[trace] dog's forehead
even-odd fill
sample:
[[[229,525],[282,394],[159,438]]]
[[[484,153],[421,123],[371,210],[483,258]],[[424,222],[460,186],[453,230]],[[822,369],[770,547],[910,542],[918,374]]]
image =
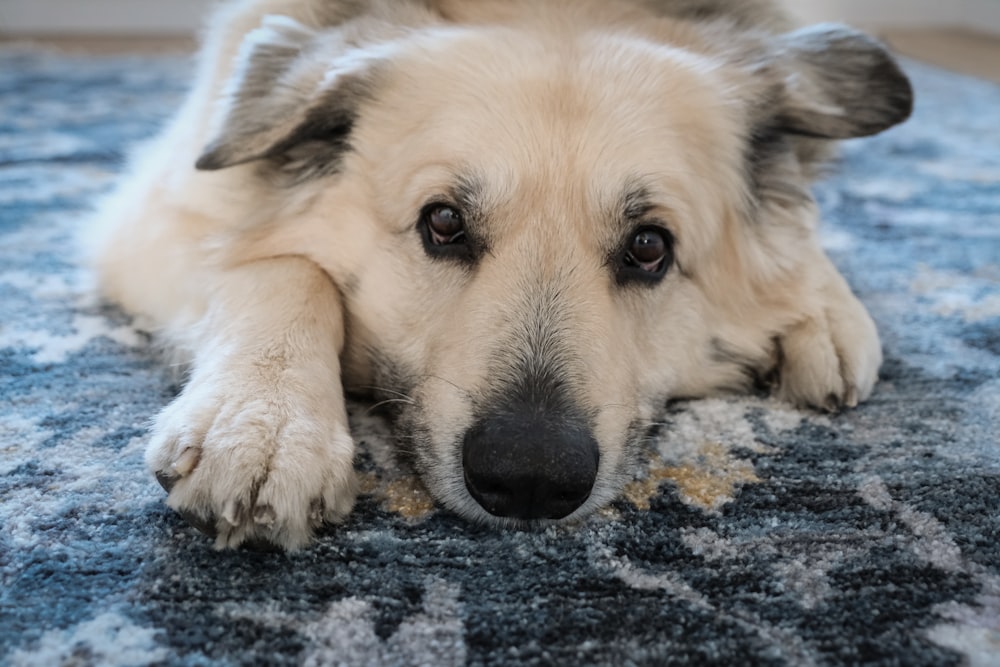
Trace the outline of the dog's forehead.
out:
[[[535,158],[543,148],[554,159],[593,142],[609,153],[616,144],[632,152],[652,139],[682,141],[701,127],[718,127],[717,117],[736,108],[726,97],[727,82],[719,74],[720,64],[705,56],[632,36],[613,33],[591,32],[582,35],[509,29],[472,28],[452,31],[437,31],[400,52],[396,73],[386,91],[388,105],[411,124],[420,123],[422,130],[478,154],[491,139],[496,153],[530,151]]]
[[[562,216],[580,220],[619,219],[652,202],[665,206],[685,203],[675,193],[709,175],[718,161],[738,159],[740,131],[715,62],[680,49],[660,45],[628,35],[593,33],[572,36],[507,29],[467,29],[436,34],[431,42],[419,44],[401,59],[363,132],[370,165],[382,170],[379,181],[415,198],[427,197],[427,191],[456,189],[483,209],[559,209]]]

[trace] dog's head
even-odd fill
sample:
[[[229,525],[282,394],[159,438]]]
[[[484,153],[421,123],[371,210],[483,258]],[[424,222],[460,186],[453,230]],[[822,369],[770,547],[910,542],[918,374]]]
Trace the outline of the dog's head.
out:
[[[809,268],[822,257],[813,234],[814,206],[807,190],[814,140],[868,135],[903,120],[911,108],[908,82],[879,44],[845,27],[829,26],[716,46],[694,26],[656,19],[641,27],[581,26],[543,20],[527,25],[458,26],[414,9],[405,27],[369,19],[321,32],[275,18],[249,38],[233,89],[199,167],[214,170],[246,163],[271,204],[253,236],[259,250],[307,255],[325,268],[343,294],[348,335],[343,368],[347,387],[369,388],[400,406],[401,448],[412,452],[429,490],[448,507],[471,518],[519,521],[579,516],[616,496],[653,415],[668,399],[749,384],[775,367],[775,339],[797,322],[816,285]]]

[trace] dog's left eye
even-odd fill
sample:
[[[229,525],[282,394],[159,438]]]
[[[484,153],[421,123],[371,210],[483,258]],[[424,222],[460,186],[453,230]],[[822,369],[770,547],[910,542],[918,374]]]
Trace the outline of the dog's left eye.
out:
[[[464,242],[465,238],[464,222],[460,213],[453,207],[437,204],[427,208],[422,217],[429,234],[429,241],[436,246],[443,246]]]
[[[635,231],[622,255],[618,271],[618,282],[643,281],[641,282],[658,282],[666,273],[673,261],[673,236],[666,229],[650,226],[641,228]]]

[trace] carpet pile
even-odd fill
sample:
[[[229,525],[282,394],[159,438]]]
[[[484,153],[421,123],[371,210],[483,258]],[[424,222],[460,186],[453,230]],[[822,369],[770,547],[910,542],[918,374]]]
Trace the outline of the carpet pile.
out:
[[[75,257],[74,236],[94,197],[109,187],[128,147],[150,134],[181,99],[191,63],[180,57],[75,57],[7,47],[0,59],[0,665],[585,665],[719,664],[724,665],[1000,665],[1000,121],[1000,87],[909,62],[918,105],[912,121],[877,138],[846,143],[833,174],[816,188],[826,219],[824,243],[880,326],[887,359],[874,397],[858,409],[834,416],[799,410],[766,398],[730,396],[668,405],[649,443],[649,459],[618,503],[580,525],[534,532],[500,532],[471,525],[434,507],[413,476],[393,457],[388,425],[361,403],[350,405],[365,491],[347,524],[324,530],[313,547],[291,555],[213,551],[210,541],[171,512],[141,459],[149,420],[180,388],[147,335],[122,313],[93,299]]]

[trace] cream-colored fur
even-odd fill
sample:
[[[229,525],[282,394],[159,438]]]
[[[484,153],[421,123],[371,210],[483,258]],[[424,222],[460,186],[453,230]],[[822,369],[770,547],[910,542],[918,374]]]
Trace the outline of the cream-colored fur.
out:
[[[168,502],[228,547],[259,540],[292,549],[306,545],[315,526],[347,515],[354,500],[353,446],[344,409],[344,387],[404,402],[399,422],[429,491],[444,505],[475,520],[495,520],[466,491],[459,443],[485,405],[510,391],[505,358],[545,354],[588,422],[600,447],[600,465],[591,496],[570,518],[580,517],[614,498],[625,481],[640,432],[667,399],[747,386],[750,371],[779,374],[778,394],[798,404],[834,410],[855,405],[871,393],[882,358],[874,323],[817,244],[815,204],[806,196],[813,146],[796,127],[761,174],[748,178],[752,124],[787,104],[787,126],[815,120],[797,106],[797,81],[808,78],[778,45],[783,17],[766,2],[753,3],[758,27],[722,16],[709,21],[670,14],[671,2],[437,0],[430,3],[372,1],[362,13],[348,0],[238,0],[222,6],[209,24],[192,93],[164,132],[139,150],[133,166],[87,230],[90,255],[105,296],[149,318],[192,365],[183,393],[156,418],[146,461],[170,492]],[[609,268],[609,253],[629,237],[631,227],[619,221],[622,193],[632,188],[649,199],[641,214],[674,235],[676,262],[657,286],[618,284]],[[327,172],[293,172],[298,162],[272,148],[298,126],[296,112],[321,107],[347,83],[360,81],[360,91],[342,93],[353,114],[346,148]],[[489,246],[472,266],[428,256],[415,227],[426,203],[454,197],[456,180],[476,185],[476,232]],[[238,109],[240,93],[270,50],[290,63],[260,97],[300,99],[281,112]],[[788,185],[793,194],[754,190],[757,177]],[[851,113],[826,99],[815,102],[834,116]],[[215,156],[193,168],[210,145]]]

